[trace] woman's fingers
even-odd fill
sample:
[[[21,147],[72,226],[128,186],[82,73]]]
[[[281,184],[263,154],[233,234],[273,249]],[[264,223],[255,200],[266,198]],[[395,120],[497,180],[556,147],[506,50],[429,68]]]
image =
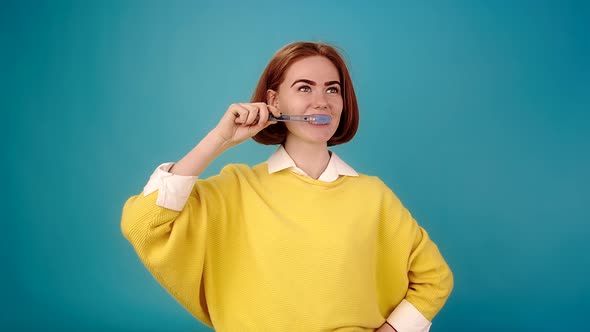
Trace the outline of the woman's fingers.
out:
[[[240,124],[244,126],[252,126],[256,125],[262,127],[262,128],[267,126],[270,124],[276,123],[276,121],[268,121],[270,114],[272,114],[277,117],[281,115],[277,108],[271,106],[264,103],[239,103],[233,105],[237,106],[232,110],[236,118],[235,123]]]
[[[254,121],[258,115],[258,109],[257,107],[253,107],[252,104],[244,104],[240,103],[236,105],[240,108],[237,109],[239,114],[238,120],[235,122],[245,126],[251,126]]]
[[[258,115],[256,119],[258,125],[265,125],[268,120],[269,115],[268,117],[269,111],[268,113],[267,105],[264,103],[254,103],[258,110]]]
[[[243,107],[248,110],[248,114],[246,118],[246,121],[242,124],[248,126],[255,124],[258,120],[259,116],[259,106],[255,104],[250,103],[248,104],[239,104]]]
[[[268,126],[277,122],[268,120],[270,112],[276,115],[280,114],[276,109],[270,107],[264,103],[234,103],[229,106],[222,119],[215,128],[217,134],[227,142],[233,145],[238,144],[247,139],[255,135]]]
[[[266,105],[268,109],[275,117],[279,117],[281,116],[281,112],[275,107],[270,105]]]
[[[278,123],[276,122],[278,121],[270,120],[270,116],[271,114],[277,116],[278,112],[278,111],[271,109],[272,106],[268,105],[264,103],[260,103],[259,110],[260,111],[259,116],[259,122],[260,130],[272,124]]]
[[[246,123],[248,117],[249,111],[248,109],[241,104],[237,103],[239,104],[232,104],[230,109],[235,118],[235,123],[238,124],[242,124]]]

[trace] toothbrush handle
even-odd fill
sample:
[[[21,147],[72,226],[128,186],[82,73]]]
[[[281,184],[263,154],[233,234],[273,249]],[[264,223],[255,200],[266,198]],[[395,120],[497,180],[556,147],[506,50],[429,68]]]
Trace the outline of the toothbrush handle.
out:
[[[291,115],[283,114],[279,117],[275,117],[272,113],[269,117],[269,120],[274,121],[292,121],[307,122],[309,117],[310,116],[302,115]]]
[[[326,124],[330,122],[332,118],[328,115],[316,114],[311,114],[307,115],[303,114],[294,114],[290,115],[284,114],[279,117],[275,117],[270,114],[269,120],[274,121],[289,121],[306,122],[314,124]]]

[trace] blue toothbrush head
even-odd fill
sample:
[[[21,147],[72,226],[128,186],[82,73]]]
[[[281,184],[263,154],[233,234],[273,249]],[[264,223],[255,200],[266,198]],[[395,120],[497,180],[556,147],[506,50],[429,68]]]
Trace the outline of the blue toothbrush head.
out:
[[[326,124],[330,123],[331,119],[332,118],[328,115],[314,114],[315,115],[310,115],[308,121],[309,122],[313,124]]]

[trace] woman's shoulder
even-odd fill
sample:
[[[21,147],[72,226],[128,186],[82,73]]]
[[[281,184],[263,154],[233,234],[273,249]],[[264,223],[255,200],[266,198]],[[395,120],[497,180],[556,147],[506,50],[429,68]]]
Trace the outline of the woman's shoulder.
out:
[[[358,177],[356,177],[357,181],[364,184],[372,186],[381,188],[383,187],[387,187],[387,186],[378,176],[361,173],[358,173]]]
[[[245,184],[251,182],[254,177],[252,169],[250,166],[243,164],[235,164],[226,164],[218,173],[206,178],[201,178],[197,180],[195,187],[201,190],[217,190],[228,193],[237,190]]]
[[[254,175],[254,168],[246,164],[231,163],[224,166],[216,177],[229,178],[235,179],[244,178],[248,178]]]
[[[376,194],[395,197],[397,200],[397,196],[389,185],[378,176],[370,175],[360,173],[356,180],[363,185]]]
[[[242,173],[250,171],[253,168],[248,165],[244,164],[233,163],[229,163],[231,164],[227,164],[222,168],[221,173]]]
[[[248,181],[252,181],[256,179],[260,178],[261,175],[268,173],[266,163],[262,163],[252,166],[245,164],[232,163],[224,166],[220,171],[219,176],[226,178],[230,178],[235,180]]]

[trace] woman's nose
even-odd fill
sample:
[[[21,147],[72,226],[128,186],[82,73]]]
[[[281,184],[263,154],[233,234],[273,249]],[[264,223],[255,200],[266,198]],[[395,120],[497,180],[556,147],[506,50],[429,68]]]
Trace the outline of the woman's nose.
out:
[[[328,105],[326,97],[324,93],[320,92],[314,94],[313,104],[313,108],[321,109],[326,108],[327,108]]]

